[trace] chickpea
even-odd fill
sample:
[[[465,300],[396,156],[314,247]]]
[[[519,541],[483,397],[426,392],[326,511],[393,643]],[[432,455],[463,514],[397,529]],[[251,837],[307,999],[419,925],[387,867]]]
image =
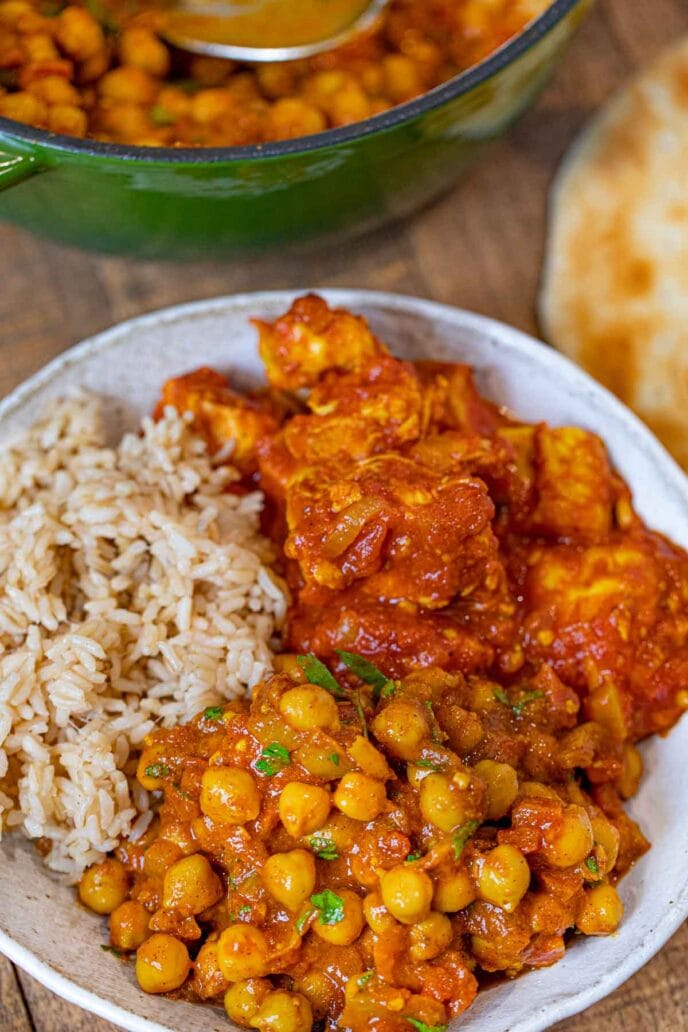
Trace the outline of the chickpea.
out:
[[[334,804],[340,811],[350,818],[365,822],[372,820],[384,811],[387,801],[384,783],[357,772],[351,772],[344,775],[341,779],[334,795]]]
[[[583,861],[592,849],[594,842],[591,822],[585,809],[577,805],[571,805],[566,807],[563,813],[561,823],[543,849],[547,862],[558,868],[568,867]]]
[[[441,877],[436,881],[433,904],[436,909],[444,913],[454,913],[464,909],[474,901],[477,895],[475,887],[468,871],[463,868]]]
[[[148,791],[155,791],[163,788],[170,773],[170,769],[165,760],[166,747],[160,744],[154,744],[143,749],[138,762],[136,777],[140,784]]]
[[[277,989],[266,996],[258,1012],[251,1022],[251,1026],[261,1032],[311,1032],[313,1021],[313,1015],[310,1003],[302,994]]]
[[[487,798],[488,802],[487,819],[496,820],[504,816],[509,810],[518,795],[518,778],[515,770],[511,765],[487,759],[476,764],[474,770],[485,782],[487,786]]]
[[[586,891],[583,902],[578,911],[576,919],[576,924],[579,930],[585,934],[593,936],[608,935],[616,931],[623,916],[623,905],[616,889],[608,883],[602,883]]]
[[[290,63],[264,63],[256,66],[256,73],[261,92],[270,99],[276,100],[282,97],[292,96],[296,90],[296,81]],[[280,666],[274,669],[285,669]],[[293,656],[287,657],[296,660]],[[277,657],[280,661],[283,657]]]
[[[49,105],[65,105],[78,107],[81,103],[81,99],[79,93],[71,83],[61,75],[47,75],[34,81],[27,87],[28,91],[44,100]]]
[[[313,855],[302,849],[296,849],[289,852],[273,854],[264,864],[261,873],[263,883],[270,894],[280,903],[292,911],[297,911],[312,894],[314,890],[316,877],[316,867]]]
[[[451,921],[442,913],[432,912],[427,918],[411,927],[410,932],[410,956],[414,961],[419,962],[433,959],[441,954],[451,943],[453,936]]]
[[[604,850],[606,860],[603,873],[608,874],[614,867],[618,857],[620,842],[620,835],[617,829],[606,817],[600,816],[596,816],[591,819],[591,823],[594,839]]]
[[[400,759],[409,761],[417,758],[422,743],[429,737],[430,732],[429,715],[421,704],[409,700],[399,699],[392,701],[380,712],[375,717],[372,723],[373,734],[392,755]]]
[[[178,988],[184,983],[191,969],[191,963],[186,946],[171,934],[155,933],[138,948],[136,959],[136,976],[140,986],[147,993],[166,993]]]
[[[387,54],[382,61],[384,77],[384,92],[394,103],[400,103],[422,92],[422,85],[417,67],[410,58],[402,54]]]
[[[48,109],[47,126],[51,132],[83,138],[87,134],[88,120],[85,112],[78,107],[67,105],[54,105]]]
[[[122,31],[119,40],[119,51],[122,64],[140,69],[153,77],[163,79],[170,71],[170,57],[168,49],[154,33],[144,27],[132,26]]]
[[[192,57],[189,70],[191,78],[204,86],[218,86],[225,82],[234,67],[233,62],[223,59],[202,55]]]
[[[293,838],[300,838],[321,828],[329,816],[331,802],[329,792],[321,787],[298,782],[290,782],[284,788],[281,794],[279,804],[279,815],[285,829]]]
[[[101,27],[91,12],[82,7],[71,7],[65,7],[56,20],[55,37],[63,51],[76,61],[86,61],[105,50],[105,36]]]
[[[397,923],[384,905],[380,892],[371,892],[365,898],[363,904],[364,915],[369,926],[375,934],[381,934],[395,927]]]
[[[157,90],[157,85],[154,79],[139,68],[131,66],[122,66],[105,73],[98,83],[98,89],[100,96],[109,100],[132,103],[143,105],[150,105],[155,101]]]
[[[315,1018],[319,1020],[325,1018],[332,1000],[333,985],[328,975],[321,971],[311,970],[295,982],[294,988],[300,991],[309,1000]]]
[[[217,948],[218,962],[223,975],[229,982],[262,977],[268,973],[269,963],[269,952],[267,940],[262,932],[251,924],[237,924],[229,927],[222,932],[219,938]]]
[[[468,809],[469,797],[465,789],[456,784],[450,776],[440,773],[430,773],[420,784],[420,807],[424,819],[446,832],[450,832],[474,816]]]
[[[331,780],[338,779],[347,768],[347,757],[334,742],[329,743],[318,740],[306,742],[293,752],[293,760],[303,766],[310,774],[323,780]]]
[[[496,846],[483,858],[476,862],[476,879],[478,892],[481,898],[510,913],[515,910],[528,889],[531,877],[529,865],[520,850],[508,844]]]
[[[327,120],[318,108],[299,97],[286,97],[276,101],[271,107],[269,113],[271,129],[270,135],[275,139],[290,139],[323,131],[327,126]]]
[[[433,896],[433,883],[426,873],[409,866],[397,866],[381,875],[381,894],[384,905],[394,918],[404,924],[413,924],[423,920],[428,916]]]
[[[201,783],[200,806],[203,813],[217,823],[242,824],[256,819],[260,811],[260,795],[254,779],[248,771],[234,767],[210,767],[203,774]]]
[[[259,978],[252,978],[237,982],[228,989],[224,997],[224,1004],[227,1015],[230,1019],[243,1027],[249,1027],[252,1020],[258,1012],[262,1003],[273,987],[268,980]]]
[[[136,951],[148,937],[150,916],[142,904],[134,900],[126,900],[113,910],[110,916],[110,940],[113,946],[124,951]]]
[[[366,737],[358,735],[348,750],[349,754],[356,765],[367,775],[381,781],[385,781],[391,777],[392,773],[384,757]]]
[[[333,924],[323,924],[318,918],[311,927],[318,937],[329,943],[339,946],[347,946],[352,944],[360,935],[365,923],[362,901],[356,893],[348,889],[338,889],[337,894],[342,900],[344,913],[342,919]]]
[[[633,744],[625,743],[623,749],[623,760],[622,771],[615,783],[617,789],[622,798],[627,799],[631,798],[637,791],[643,772],[643,760],[639,751]]]
[[[200,125],[209,125],[231,112],[234,106],[234,102],[230,93],[225,88],[219,87],[200,90],[191,98],[190,113],[193,120]]]
[[[217,954],[217,940],[207,940],[202,946],[198,953],[194,962],[193,991],[202,999],[212,999],[227,990],[228,984],[220,969]]]
[[[164,875],[162,904],[164,909],[175,910],[186,916],[201,913],[217,902],[223,894],[223,887],[221,881],[204,855],[197,853],[179,860],[170,867]]]
[[[86,9],[73,6],[67,6],[56,19],[55,37],[62,50],[77,61],[85,61],[97,55],[106,49],[104,33],[99,23]]]
[[[144,855],[144,872],[149,878],[162,879],[165,873],[183,854],[182,850],[176,843],[162,839],[158,839],[149,846]]]
[[[48,107],[42,99],[26,91],[21,91],[0,96],[0,116],[30,125],[40,125],[46,121],[48,116]]]
[[[334,731],[340,727],[338,706],[332,695],[324,689],[313,685],[302,685],[288,690],[281,697],[279,703],[279,711],[293,728],[303,731],[309,731],[317,729]]]
[[[81,877],[78,888],[78,894],[82,903],[90,909],[99,914],[103,915],[112,913],[128,896],[129,883],[127,873],[123,864],[115,859],[109,858],[88,868]]]

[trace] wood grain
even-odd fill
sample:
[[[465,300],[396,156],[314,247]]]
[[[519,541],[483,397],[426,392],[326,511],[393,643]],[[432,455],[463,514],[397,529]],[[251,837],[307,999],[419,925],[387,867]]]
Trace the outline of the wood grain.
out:
[[[247,260],[177,266],[89,256],[44,243],[8,226],[0,227],[0,393],[4,393],[70,344],[117,321],[162,306],[213,295],[258,289],[330,286],[363,286],[426,296],[491,315],[530,332],[536,332],[535,305],[544,238],[547,190],[558,162],[583,122],[637,66],[653,57],[662,46],[688,31],[688,5],[682,0],[600,0],[539,104],[452,193],[411,221],[352,244],[297,256],[274,255]],[[555,1027],[560,1032],[688,1032],[688,927],[684,927],[654,960],[615,993],[586,1012]],[[0,1032],[111,1032],[113,1027],[64,1003],[0,958]],[[501,1032],[499,1015],[492,1032]]]

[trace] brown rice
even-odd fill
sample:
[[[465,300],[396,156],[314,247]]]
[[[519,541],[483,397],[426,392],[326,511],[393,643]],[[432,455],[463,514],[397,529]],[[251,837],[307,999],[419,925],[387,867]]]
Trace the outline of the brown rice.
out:
[[[0,823],[45,841],[48,865],[72,877],[112,848],[120,835],[140,835],[151,819],[148,796],[132,778],[135,752],[152,727],[186,720],[206,706],[247,692],[271,666],[270,642],[286,614],[285,589],[270,567],[273,553],[257,527],[263,497],[257,492],[242,496],[224,491],[237,475],[231,467],[213,462],[185,419],[169,409],[158,423],[145,418],[138,434],[128,432],[114,449],[105,445],[101,403],[95,396],[83,394],[60,402],[23,437],[0,452]]]

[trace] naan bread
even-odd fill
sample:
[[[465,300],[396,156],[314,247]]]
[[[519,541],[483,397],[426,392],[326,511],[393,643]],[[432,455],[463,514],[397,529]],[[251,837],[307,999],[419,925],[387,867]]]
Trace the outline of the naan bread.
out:
[[[541,324],[548,340],[587,369],[633,408],[651,427],[683,466],[688,469],[688,39],[680,40],[614,98],[585,131],[558,174],[552,195],[548,248],[540,304]]]

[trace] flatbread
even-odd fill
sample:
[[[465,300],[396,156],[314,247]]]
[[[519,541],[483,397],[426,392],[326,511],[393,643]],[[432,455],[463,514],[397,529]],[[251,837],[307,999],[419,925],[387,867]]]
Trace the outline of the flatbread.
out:
[[[633,408],[650,426],[684,467],[688,470],[688,37],[671,47],[616,96],[588,126],[558,173],[551,199],[549,236],[540,303],[541,326],[548,340],[587,369]]]

